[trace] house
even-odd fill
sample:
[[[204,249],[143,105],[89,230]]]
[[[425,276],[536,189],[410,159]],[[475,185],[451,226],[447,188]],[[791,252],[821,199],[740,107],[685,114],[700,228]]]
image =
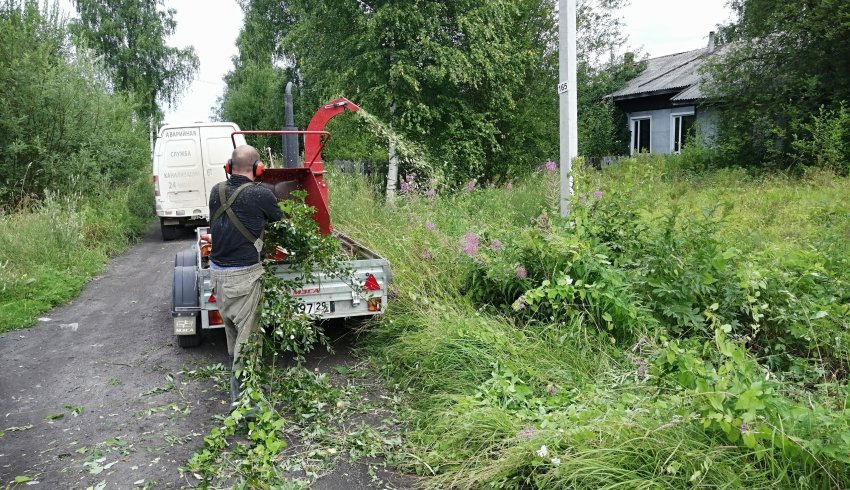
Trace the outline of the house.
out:
[[[630,81],[626,87],[609,95],[616,106],[626,113],[626,119],[630,132],[630,154],[645,152],[664,154],[680,152],[690,137],[697,133],[703,142],[710,144],[716,129],[716,112],[705,104],[706,101],[700,88],[701,75],[700,70],[709,58],[721,51],[715,47],[715,37],[712,31],[707,47],[691,51],[663,56],[647,60],[647,67],[640,75]]]

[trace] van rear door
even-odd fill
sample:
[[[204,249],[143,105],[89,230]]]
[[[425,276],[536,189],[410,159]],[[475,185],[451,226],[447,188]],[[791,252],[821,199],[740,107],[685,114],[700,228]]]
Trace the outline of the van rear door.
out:
[[[200,127],[200,134],[203,147],[204,163],[204,177],[206,193],[208,197],[213,187],[217,183],[225,180],[224,165],[231,156],[233,151],[233,144],[230,137],[232,132],[240,130],[237,126],[214,126]],[[237,146],[245,144],[244,136],[240,135],[235,136]]]
[[[162,135],[163,142],[160,155],[159,176],[160,192],[164,199],[163,208],[204,208],[207,204],[207,195],[204,191],[204,180],[199,128],[195,127],[169,128]]]

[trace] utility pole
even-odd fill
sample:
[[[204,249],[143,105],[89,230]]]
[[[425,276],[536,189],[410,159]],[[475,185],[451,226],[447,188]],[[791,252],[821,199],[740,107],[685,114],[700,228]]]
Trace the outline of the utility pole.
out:
[[[572,179],[572,159],[577,156],[577,87],[576,64],[576,0],[559,0],[559,82],[558,87],[560,111],[560,167],[561,199],[560,206],[561,216],[566,217],[569,213],[569,200],[573,192]]]

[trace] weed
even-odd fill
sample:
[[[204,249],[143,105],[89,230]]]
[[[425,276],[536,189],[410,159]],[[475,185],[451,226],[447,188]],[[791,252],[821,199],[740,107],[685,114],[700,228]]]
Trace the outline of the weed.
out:
[[[162,386],[157,387],[147,391],[140,394],[140,397],[146,397],[153,396],[171,391],[175,389],[175,385],[173,382],[169,382]]]
[[[761,487],[776,486],[846,487],[846,421],[847,297],[848,209],[847,179],[815,172],[800,182],[783,176],[753,176],[734,170],[697,173],[683,164],[683,157],[631,159],[600,174],[576,167],[576,191],[569,220],[558,219],[546,192],[552,176],[537,174],[506,189],[486,189],[428,200],[409,193],[392,208],[381,205],[377,193],[358,177],[334,176],[333,213],[337,226],[387,257],[394,264],[396,294],[387,316],[364,327],[369,354],[391,381],[410,394],[403,406],[413,428],[403,466],[431,477],[427,484],[436,488],[520,488]]]
[[[64,407],[65,409],[70,411],[75,417],[80,415],[84,413],[85,409],[83,406],[75,405],[65,405]]]

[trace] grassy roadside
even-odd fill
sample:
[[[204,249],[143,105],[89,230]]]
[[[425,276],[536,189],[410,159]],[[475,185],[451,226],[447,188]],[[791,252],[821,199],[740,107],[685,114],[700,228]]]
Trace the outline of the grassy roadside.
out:
[[[0,334],[32,325],[39,314],[76,296],[88,280],[101,271],[108,258],[121,252],[145,230],[153,214],[152,190],[148,179],[140,179],[135,185],[94,193],[90,196],[58,196],[51,194],[41,201],[19,212],[0,215],[0,316]]]
[[[778,176],[754,177],[735,171],[690,174],[674,159],[637,159],[604,172],[579,175],[573,222],[560,222],[554,217],[557,187],[554,175],[541,173],[508,187],[441,192],[430,200],[420,187],[388,208],[361,177],[332,176],[331,202],[335,225],[385,255],[392,263],[398,296],[384,319],[371,325],[366,336],[373,362],[395,383],[408,391],[408,469],[434,477],[428,480],[434,488],[751,488],[788,487],[835,488],[846,486],[850,430],[846,400],[848,305],[847,240],[850,223],[850,180],[816,173],[801,179]]]

